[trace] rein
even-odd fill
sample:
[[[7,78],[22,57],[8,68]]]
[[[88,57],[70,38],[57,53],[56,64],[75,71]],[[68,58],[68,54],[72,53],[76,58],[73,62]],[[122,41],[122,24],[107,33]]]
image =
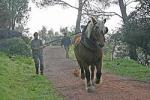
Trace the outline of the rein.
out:
[[[52,43],[55,42],[60,41],[60,39],[57,39],[53,40],[49,42],[44,44],[44,46],[48,46]],[[76,34],[72,34],[68,37],[71,37],[77,34],[75,33]],[[60,38],[63,39],[65,38]]]
[[[94,52],[99,50],[99,49],[103,47],[103,46],[98,45],[97,43],[90,39],[86,37],[82,37],[81,40],[81,44],[85,46],[83,47],[85,47],[91,51],[95,51]]]

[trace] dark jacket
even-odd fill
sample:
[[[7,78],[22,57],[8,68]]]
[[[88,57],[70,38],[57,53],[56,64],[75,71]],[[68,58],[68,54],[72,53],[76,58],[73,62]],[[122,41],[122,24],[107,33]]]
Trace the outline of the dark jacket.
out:
[[[61,41],[61,46],[64,46],[65,48],[69,46],[71,43],[71,39],[69,37],[65,36]]]

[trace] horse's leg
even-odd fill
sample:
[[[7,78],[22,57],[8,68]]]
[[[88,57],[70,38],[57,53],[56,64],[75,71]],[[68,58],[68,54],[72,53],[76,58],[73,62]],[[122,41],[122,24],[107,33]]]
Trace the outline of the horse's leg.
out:
[[[83,65],[81,60],[80,60],[78,48],[79,50],[79,48],[77,45],[74,49],[74,52],[77,59],[77,61],[80,67],[81,71],[81,79],[84,80],[85,78],[84,66]]]
[[[93,87],[94,85],[94,76],[95,66],[93,65],[91,65],[91,80]]]
[[[86,88],[87,92],[91,92],[92,91],[90,79],[90,75],[89,66],[84,66],[85,72],[87,83]]]
[[[102,58],[98,64],[96,64],[97,73],[96,74],[96,82],[94,83],[99,84],[100,83],[100,79],[102,74],[101,70],[102,64]]]
[[[83,65],[81,62],[78,62],[80,66],[81,72],[81,79],[84,80],[85,78],[84,66]]]
[[[88,86],[92,85],[90,83],[90,73],[89,68],[90,67],[86,66],[85,71],[85,73],[87,81],[87,86]]]

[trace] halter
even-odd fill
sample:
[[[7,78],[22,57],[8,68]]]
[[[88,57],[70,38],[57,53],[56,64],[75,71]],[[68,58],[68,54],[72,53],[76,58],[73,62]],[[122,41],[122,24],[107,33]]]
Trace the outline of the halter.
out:
[[[83,45],[88,49],[95,52],[96,51],[97,51],[104,46],[97,44],[95,38],[92,38],[91,40],[91,35],[89,39],[85,34],[87,34],[85,32],[87,27],[90,22],[89,21],[85,28],[81,37],[81,44]],[[92,31],[91,32],[95,31],[96,32],[95,27],[94,25],[92,28]],[[98,33],[94,33],[96,34]],[[101,34],[103,34],[102,32]]]

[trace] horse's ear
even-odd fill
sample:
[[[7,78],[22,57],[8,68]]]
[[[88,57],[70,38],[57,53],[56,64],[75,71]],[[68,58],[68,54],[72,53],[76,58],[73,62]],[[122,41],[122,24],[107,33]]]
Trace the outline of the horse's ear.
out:
[[[104,34],[108,33],[108,27],[105,27],[105,29]]]
[[[97,22],[95,18],[93,17],[91,17],[93,23],[96,24]]]
[[[106,18],[102,21],[105,23],[106,23]]]

